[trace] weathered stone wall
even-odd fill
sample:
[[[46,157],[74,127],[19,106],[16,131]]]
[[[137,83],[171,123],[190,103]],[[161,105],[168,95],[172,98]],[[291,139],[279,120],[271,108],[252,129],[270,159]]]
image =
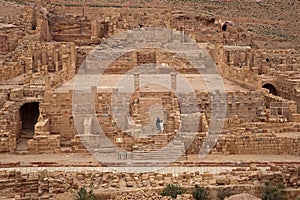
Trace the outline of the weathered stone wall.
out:
[[[257,72],[255,72],[255,67],[253,64],[253,52],[250,47],[244,46],[238,46],[240,47],[232,46],[225,46],[218,44],[215,47],[214,54],[217,54],[217,60],[214,61],[218,63],[218,68],[222,77],[226,78],[243,87],[252,90],[256,90],[262,87],[262,82],[261,77],[257,76]]]
[[[20,119],[19,108],[20,108],[22,104],[20,106],[16,103],[11,101],[7,101],[4,105],[0,112],[1,112],[1,119],[0,117],[1,125],[0,137],[1,139],[1,146],[0,151],[3,152],[11,152],[15,151],[18,137],[18,134],[20,130]]]
[[[36,43],[34,44],[27,44],[27,48],[20,50],[17,49],[12,59],[14,61],[5,61],[0,62],[0,82],[6,81],[19,75],[24,74],[25,76],[20,80],[20,84],[32,83],[41,78],[41,76],[49,73],[53,73],[61,71],[61,74],[63,70],[64,79],[57,81],[57,75],[59,78],[59,73],[57,73],[52,77],[53,81],[52,82],[59,82],[51,86],[59,85],[75,75],[76,67],[76,54],[75,47],[74,43]],[[18,57],[15,60],[14,57]]]
[[[261,73],[262,74],[271,75],[276,71],[298,71],[299,69],[300,58],[299,53],[297,50],[291,49],[286,50],[284,49],[274,50],[258,49],[255,53],[255,60],[254,58],[255,65],[260,67]]]
[[[31,102],[41,102],[41,114],[45,116],[44,108],[48,109],[49,102],[48,98],[51,93],[52,89],[63,83],[67,80],[74,76],[76,69],[76,55],[74,43],[68,44],[65,43],[61,44],[58,43],[54,45],[49,43],[44,44],[38,43],[25,50],[21,58],[24,62],[22,68],[19,61],[9,75],[3,74],[6,70],[1,70],[0,76],[3,81],[25,72],[24,76],[12,83],[13,87],[3,88],[1,92],[7,94],[2,103],[0,120],[1,122],[1,140],[3,144],[1,147],[1,152],[11,151],[15,151],[16,147],[16,143],[19,137],[20,131],[20,116],[19,109],[23,104]],[[29,150],[34,153],[51,152],[57,152],[60,146],[60,137],[43,135],[33,139],[29,145]],[[44,142],[39,144],[39,139]],[[46,78],[41,79],[41,75]]]
[[[208,94],[200,91],[198,95],[197,93],[199,107],[203,110],[209,122],[211,118],[211,110],[212,112],[211,98],[221,99],[218,101],[219,106],[222,106],[221,110],[214,110],[220,112],[226,112],[225,118],[229,120],[233,120],[238,117],[242,122],[249,122],[254,120],[257,116],[257,112],[264,109],[263,100],[264,102],[263,92],[261,91],[241,92],[243,91],[228,91],[225,95],[226,102],[219,102],[222,101],[222,95],[225,94],[217,93],[210,93]],[[226,108],[226,110],[222,110],[222,109]],[[221,113],[216,113],[220,114],[221,117]]]
[[[19,28],[13,25],[10,26],[8,25],[7,24],[8,28],[1,28],[0,26],[0,54],[5,54],[13,50],[17,47],[18,43],[24,36],[25,35],[23,31]]]
[[[299,88],[300,88],[299,82],[299,78],[296,71],[290,71],[284,72],[274,71],[272,76],[267,76],[264,81],[263,79],[263,84],[270,84],[274,86],[276,90],[276,95],[289,100],[295,101],[298,105],[297,112],[298,114],[300,111],[300,106],[299,108],[300,102],[300,92]]]
[[[275,120],[281,118],[279,117],[284,118],[284,120],[292,121],[294,122],[298,122],[300,116],[298,113],[298,105],[295,101],[291,100],[288,100],[281,97],[270,94],[266,94],[265,97],[265,107],[269,109],[270,109],[269,117],[269,121]]]
[[[272,134],[266,134],[262,133],[256,134],[248,133],[240,134],[242,133],[230,134],[232,135],[221,136],[216,147],[219,152],[227,154],[250,154],[273,155],[277,155],[281,154],[292,155],[300,155],[300,139],[296,137],[297,138],[289,137],[277,137]]]
[[[213,57],[218,64],[222,76],[244,87],[251,89],[257,89],[262,88],[264,84],[270,84],[274,86],[276,94],[277,95],[283,98],[296,101],[299,106],[300,104],[298,77],[297,73],[299,66],[299,54],[297,50],[266,50],[264,49],[254,50],[249,46],[228,46],[217,44],[213,53]],[[297,111],[299,113],[299,107]]]
[[[267,171],[259,170],[254,164],[249,168],[236,168],[235,170],[216,175],[207,173],[180,173],[176,175],[159,173],[155,172],[151,173],[123,173],[101,172],[92,171],[80,172],[66,172],[58,171],[50,172],[46,170],[41,172],[33,173],[22,173],[19,171],[0,171],[0,179],[2,187],[0,189],[0,195],[9,198],[23,199],[28,198],[36,198],[47,199],[55,197],[56,195],[79,190],[83,186],[88,189],[92,187],[97,194],[108,194],[104,191],[111,189],[128,190],[136,188],[140,189],[160,190],[168,184],[172,183],[187,188],[190,193],[193,189],[195,185],[201,185],[208,189],[208,199],[216,199],[218,191],[227,188],[232,192],[240,193],[246,191],[251,194],[259,196],[260,192],[260,186],[267,181],[272,181],[284,184],[286,188],[285,193],[286,197],[295,198],[297,188],[299,193],[299,165],[287,166],[281,166],[271,165]],[[111,194],[112,196],[123,193],[118,192]]]
[[[50,135],[50,132],[49,119],[41,119],[35,124],[34,131],[34,137],[28,141],[28,150],[32,153],[57,153],[61,152],[60,146],[60,135]],[[42,118],[42,117],[43,116],[39,117]]]

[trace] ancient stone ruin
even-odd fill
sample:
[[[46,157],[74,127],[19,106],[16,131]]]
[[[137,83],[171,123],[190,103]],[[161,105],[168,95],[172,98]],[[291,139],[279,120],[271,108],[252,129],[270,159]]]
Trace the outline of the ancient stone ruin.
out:
[[[250,195],[261,198],[260,187],[268,181],[284,184],[283,195],[285,199],[296,199],[300,194],[300,88],[299,13],[294,9],[300,6],[299,0],[278,2],[260,1],[241,1],[239,5],[233,1],[102,1],[86,0],[8,1],[0,0],[1,5],[0,12],[0,199],[73,199],[71,194],[83,187],[91,189],[104,198],[109,199],[165,199],[160,194],[161,189],[171,183],[187,188],[187,194],[180,195],[177,199],[193,199],[192,191],[196,184],[207,189],[209,199],[217,199],[220,191],[225,189],[236,195],[227,199],[241,198]],[[274,12],[281,9],[280,17]],[[255,9],[259,15],[252,17]],[[294,15],[293,19],[285,18]],[[272,13],[264,13],[269,9]]]

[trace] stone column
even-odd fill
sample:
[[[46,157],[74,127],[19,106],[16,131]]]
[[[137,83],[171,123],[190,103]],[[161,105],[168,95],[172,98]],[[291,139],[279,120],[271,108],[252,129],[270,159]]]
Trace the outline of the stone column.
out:
[[[250,54],[247,50],[245,53],[245,63],[247,68],[250,68],[250,63],[249,56]]]
[[[46,65],[47,63],[47,52],[45,48],[43,46],[42,48],[42,60],[41,58],[42,62],[42,65]]]
[[[70,49],[70,56],[71,66],[70,66],[71,68],[69,73],[71,78],[73,76],[74,76],[76,72],[76,59],[77,61],[76,49],[75,44],[71,44]]]
[[[98,27],[99,29],[98,24],[96,20],[93,20],[91,23],[91,39],[99,38],[98,37],[98,32],[99,30],[98,31]]]
[[[185,34],[183,33],[185,33],[183,29],[180,31],[180,35],[181,39],[180,37],[181,43],[185,43]]]
[[[61,52],[62,50],[61,54],[62,56],[61,60],[62,58],[62,70],[65,72],[67,70],[68,58],[69,57],[67,49],[67,45],[65,44],[64,43],[61,47]]]
[[[223,45],[222,43],[218,43],[215,45],[215,49],[217,54],[217,64],[221,66],[222,66],[224,53],[223,50]]]
[[[177,87],[177,73],[173,72],[171,74],[171,87],[173,91],[176,91]]]
[[[59,50],[57,49],[55,49],[53,55],[53,62],[55,67],[55,71],[58,71],[59,69]]]
[[[140,74],[137,72],[135,72],[134,75],[134,90],[135,90],[139,89],[140,85]]]
[[[229,66],[231,67],[235,67],[234,66],[233,55],[232,57],[233,53],[232,51],[228,51],[229,62]]]
[[[0,61],[0,82],[4,81],[3,80],[3,61]]]
[[[249,53],[249,58],[248,59],[250,71],[254,66],[253,64],[255,63],[253,63],[254,59],[254,50],[251,49]]]
[[[45,92],[47,92],[51,90],[51,79],[50,75],[47,74],[45,77]]]
[[[41,60],[37,60],[37,71],[40,72],[41,72],[42,65]]]

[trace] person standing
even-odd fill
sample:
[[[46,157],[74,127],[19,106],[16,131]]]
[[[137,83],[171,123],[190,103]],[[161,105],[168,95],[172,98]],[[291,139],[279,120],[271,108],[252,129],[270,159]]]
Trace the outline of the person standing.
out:
[[[163,132],[164,130],[164,124],[163,120],[160,120],[160,131]]]

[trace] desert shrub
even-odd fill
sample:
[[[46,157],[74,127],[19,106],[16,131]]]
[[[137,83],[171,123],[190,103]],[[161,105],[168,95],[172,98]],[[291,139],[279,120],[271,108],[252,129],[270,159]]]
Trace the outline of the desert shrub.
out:
[[[262,200],[283,200],[282,192],[283,186],[281,183],[267,182],[266,182],[264,187],[261,188],[262,198]]]
[[[171,196],[172,198],[176,198],[178,194],[179,195],[180,195],[186,192],[187,191],[183,188],[177,185],[172,184],[168,184],[163,190],[161,193],[162,196]]]
[[[97,200],[97,198],[95,194],[94,194],[92,190],[91,190],[88,192],[85,188],[81,188],[75,195],[74,200]]]
[[[193,192],[193,197],[197,200],[206,200],[207,198],[207,193],[206,189],[197,185],[196,184],[195,189]]]

